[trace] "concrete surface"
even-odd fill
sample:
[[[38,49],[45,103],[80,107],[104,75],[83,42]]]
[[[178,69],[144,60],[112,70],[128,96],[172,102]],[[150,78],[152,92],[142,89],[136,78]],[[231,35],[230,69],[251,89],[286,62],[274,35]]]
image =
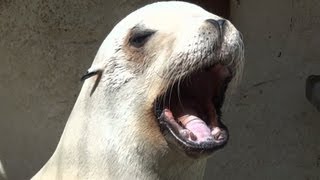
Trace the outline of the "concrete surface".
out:
[[[231,131],[231,139],[228,146],[215,154],[208,164],[206,178],[223,180],[238,179],[281,180],[285,179],[300,180],[320,180],[320,114],[305,98],[305,79],[309,74],[320,74],[320,10],[320,2],[316,0],[267,0],[263,1],[247,0],[231,0],[231,17],[233,22],[243,34],[246,46],[246,66],[242,84],[238,92],[229,100],[224,118]],[[54,150],[81,86],[79,79],[89,66],[101,42],[115,23],[130,11],[150,1],[144,0],[128,1],[124,0],[114,1],[92,0],[76,1],[20,0],[0,0],[0,169],[0,179],[28,179],[47,161]]]

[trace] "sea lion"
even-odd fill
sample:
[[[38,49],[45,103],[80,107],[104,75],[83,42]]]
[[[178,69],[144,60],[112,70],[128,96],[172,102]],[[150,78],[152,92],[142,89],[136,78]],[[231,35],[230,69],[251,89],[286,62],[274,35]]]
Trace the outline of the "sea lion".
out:
[[[171,1],[154,3],[141,8],[130,14],[117,24],[101,45],[91,67],[82,79],[84,83],[67,123],[59,143],[51,158],[33,179],[145,179],[202,179],[207,159],[212,152],[223,147],[228,142],[228,131],[221,121],[221,109],[228,86],[236,84],[242,72],[243,62],[243,43],[239,31],[227,20],[208,12],[196,5],[184,2]]]

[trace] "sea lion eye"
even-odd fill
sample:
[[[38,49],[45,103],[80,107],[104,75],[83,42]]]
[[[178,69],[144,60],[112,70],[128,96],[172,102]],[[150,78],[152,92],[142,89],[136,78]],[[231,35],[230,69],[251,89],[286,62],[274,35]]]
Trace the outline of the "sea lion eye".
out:
[[[155,32],[156,31],[150,30],[144,30],[140,31],[136,30],[133,30],[130,39],[129,37],[129,41],[130,45],[135,46],[133,47],[139,48],[143,46]]]

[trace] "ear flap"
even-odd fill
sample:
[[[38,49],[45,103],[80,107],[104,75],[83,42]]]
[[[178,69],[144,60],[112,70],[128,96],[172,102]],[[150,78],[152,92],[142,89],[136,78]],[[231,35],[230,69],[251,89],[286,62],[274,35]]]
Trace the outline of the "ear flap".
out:
[[[99,69],[94,69],[90,68],[86,73],[86,74],[83,75],[80,80],[83,81],[93,76],[97,75],[101,75],[103,70]]]
[[[89,68],[85,75],[82,76],[80,80],[83,81],[93,76],[97,75],[99,77],[97,77],[95,82],[91,90],[90,95],[91,96],[94,92],[96,88],[97,87],[99,82],[100,82],[103,70],[98,68]]]

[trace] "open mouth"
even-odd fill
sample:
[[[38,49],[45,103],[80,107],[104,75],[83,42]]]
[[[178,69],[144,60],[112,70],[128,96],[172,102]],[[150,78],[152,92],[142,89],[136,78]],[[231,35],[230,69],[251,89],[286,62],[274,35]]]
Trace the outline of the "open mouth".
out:
[[[192,157],[197,157],[210,154],[214,151],[223,147],[227,142],[229,137],[227,128],[221,121],[221,110],[228,85],[232,78],[232,73],[228,67],[220,64],[216,64],[212,66],[193,72],[171,84],[165,93],[161,94],[154,103],[155,113],[159,123],[160,129],[164,136],[170,147],[176,147]]]

